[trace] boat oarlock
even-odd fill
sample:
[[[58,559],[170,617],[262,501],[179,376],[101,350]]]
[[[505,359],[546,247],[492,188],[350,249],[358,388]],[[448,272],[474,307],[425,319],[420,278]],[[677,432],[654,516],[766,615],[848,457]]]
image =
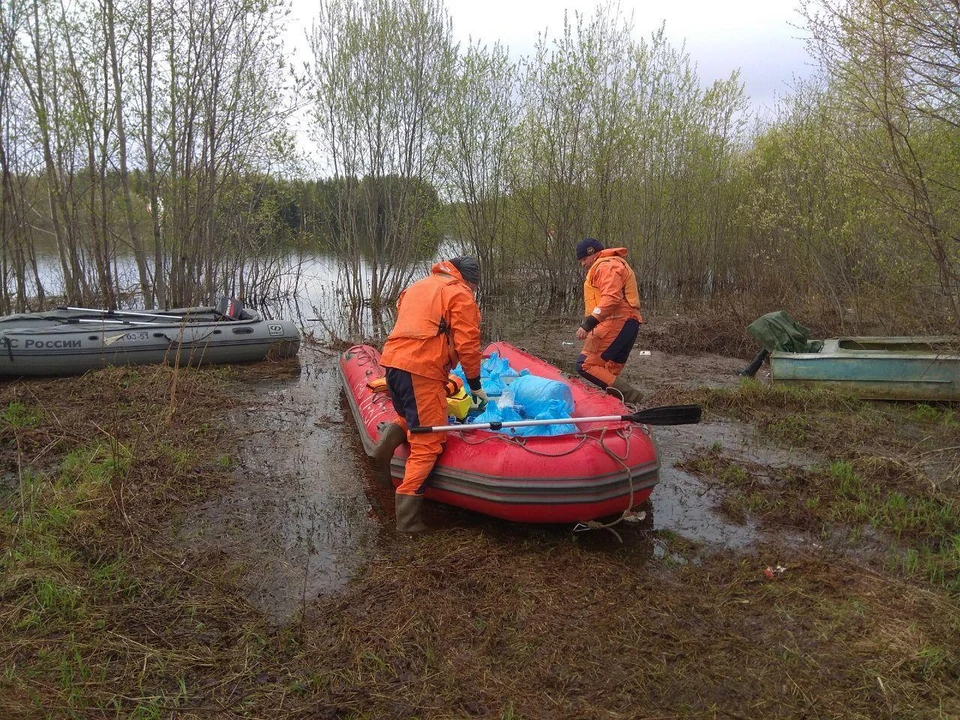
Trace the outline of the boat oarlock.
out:
[[[573,424],[626,421],[651,425],[672,425],[695,424],[700,422],[702,413],[701,405],[689,405],[663,406],[641,410],[631,414],[589,417],[582,417],[547,419],[536,419],[482,423],[474,423],[439,426],[421,426],[410,428],[412,433],[421,433],[455,431],[498,430],[503,428],[560,424]]]

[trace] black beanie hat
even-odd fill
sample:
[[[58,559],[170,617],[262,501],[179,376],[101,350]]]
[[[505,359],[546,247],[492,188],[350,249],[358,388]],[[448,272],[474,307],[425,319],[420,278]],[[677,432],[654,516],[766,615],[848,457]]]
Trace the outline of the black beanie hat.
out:
[[[477,259],[471,256],[462,256],[450,260],[451,264],[459,270],[464,280],[479,285],[480,283],[480,267]]]
[[[604,249],[603,245],[597,240],[593,238],[586,238],[578,243],[576,247],[576,256],[579,261],[590,255],[596,254]]]

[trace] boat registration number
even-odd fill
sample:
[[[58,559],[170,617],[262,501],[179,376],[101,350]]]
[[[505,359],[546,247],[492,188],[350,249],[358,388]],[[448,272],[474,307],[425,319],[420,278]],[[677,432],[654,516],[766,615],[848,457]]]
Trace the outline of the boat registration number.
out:
[[[149,331],[143,330],[145,331],[130,332],[116,338],[115,342],[132,341],[139,341],[149,339]]]

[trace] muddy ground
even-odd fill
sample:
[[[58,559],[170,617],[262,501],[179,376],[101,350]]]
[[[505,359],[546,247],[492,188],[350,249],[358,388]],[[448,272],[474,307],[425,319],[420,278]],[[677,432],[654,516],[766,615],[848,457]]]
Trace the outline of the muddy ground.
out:
[[[183,371],[142,382],[120,370],[92,375],[83,390],[69,396],[61,380],[5,384],[2,401],[36,409],[37,422],[5,421],[3,453],[7,464],[0,621],[0,717],[512,718],[960,718],[960,561],[959,424],[953,408],[890,407],[826,395],[785,395],[770,388],[764,372],[746,388],[736,373],[748,359],[707,353],[679,354],[652,335],[640,337],[625,376],[650,394],[647,406],[701,401],[706,413],[701,425],[653,428],[664,470],[639,523],[620,523],[615,533],[517,525],[430,503],[426,520],[437,532],[411,539],[394,533],[392,490],[380,484],[365,456],[336,376],[337,347],[307,342],[296,360],[232,370]],[[48,529],[24,503],[23,466],[56,467],[67,427],[84,423],[99,429],[68,435],[75,444],[102,431],[130,450],[123,477],[98,485],[100,514],[78,511]],[[578,351],[568,327],[544,323],[513,341],[570,371]],[[91,503],[61,471],[31,507],[59,507],[68,496],[85,509]]]

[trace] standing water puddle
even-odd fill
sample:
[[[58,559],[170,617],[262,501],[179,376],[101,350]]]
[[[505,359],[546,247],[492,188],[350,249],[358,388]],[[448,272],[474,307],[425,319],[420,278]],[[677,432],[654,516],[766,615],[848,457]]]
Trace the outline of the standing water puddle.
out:
[[[337,367],[337,353],[307,345],[300,350],[300,377],[259,383],[231,419],[243,441],[238,444],[234,483],[216,498],[203,505],[181,531],[188,542],[213,546],[233,561],[245,563],[249,601],[278,621],[288,618],[317,595],[341,589],[380,544],[395,541],[392,489],[377,480],[365,455],[349,408],[343,398]],[[761,532],[752,524],[738,525],[717,512],[722,491],[675,467],[679,460],[701,454],[719,442],[725,454],[767,464],[810,462],[751,444],[747,427],[730,423],[704,423],[696,426],[652,427],[662,462],[661,478],[644,510],[644,521],[615,525],[621,543],[611,532],[593,531],[576,535],[585,548],[621,553],[641,562],[659,552],[650,530],[670,531],[696,543],[720,549],[747,547],[761,539]],[[542,534],[570,536],[570,527],[517,525],[436,503],[426,503],[426,522],[433,527],[479,528],[507,543],[534,539]]]
[[[725,493],[723,487],[710,485],[675,466],[677,462],[704,454],[712,447],[720,447],[726,457],[759,465],[779,467],[791,465],[806,466],[818,461],[812,456],[768,447],[753,440],[750,427],[734,422],[703,422],[697,425],[653,428],[662,465],[659,482],[650,498],[656,509],[654,527],[658,530],[669,530],[695,542],[723,548],[745,548],[764,539],[762,532],[753,521],[737,525],[717,511]]]
[[[286,618],[318,594],[341,588],[375,548],[382,531],[381,517],[390,522],[375,495],[372,477],[350,414],[341,403],[336,356],[307,346],[300,350],[301,371],[298,378],[258,383],[245,403],[230,418],[243,442],[238,444],[234,483],[215,499],[205,504],[183,532],[192,541],[209,543],[232,558],[246,563],[249,601],[278,620]]]

